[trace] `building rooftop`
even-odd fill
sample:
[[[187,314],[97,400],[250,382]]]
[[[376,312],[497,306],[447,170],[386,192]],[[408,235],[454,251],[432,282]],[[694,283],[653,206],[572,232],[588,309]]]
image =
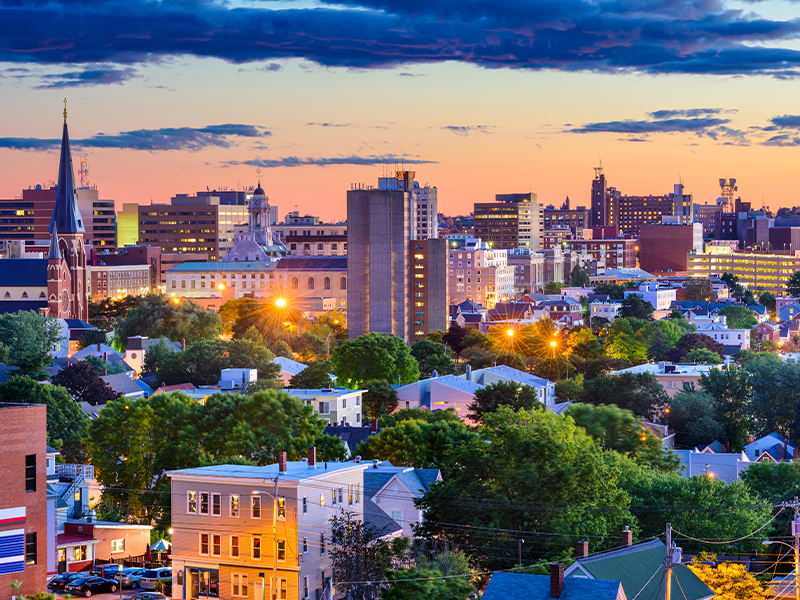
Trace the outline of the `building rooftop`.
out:
[[[280,366],[281,370],[291,374],[295,375],[299,373],[305,369],[307,365],[298,361],[289,358],[283,357],[275,357],[272,361]]]
[[[312,389],[303,389],[287,388],[287,389],[282,390],[290,395],[302,397],[304,396],[313,397],[323,397],[338,398],[349,395],[358,394],[362,394],[366,392],[366,390],[353,390],[345,388],[334,388]]]
[[[618,375],[626,373],[650,373],[656,375],[689,375],[698,376],[702,374],[707,374],[714,369],[718,369],[723,365],[699,364],[683,364],[661,363],[648,363],[608,373],[611,375]]]
[[[271,271],[275,268],[274,263],[266,261],[260,262],[256,261],[244,262],[233,261],[231,262],[185,262],[177,264],[166,271],[171,273],[182,272],[211,272],[216,273],[239,272],[264,272]]]
[[[482,600],[551,600],[550,590],[551,578],[546,575],[536,575],[519,573],[495,572],[488,583],[482,596]],[[619,581],[581,578],[564,578],[564,590],[559,600],[583,600],[589,598],[596,600],[616,600],[621,585]]]
[[[170,477],[179,479],[184,477],[195,478],[219,478],[248,479],[261,484],[266,480],[274,480],[277,475],[280,480],[292,481],[306,479],[352,469],[365,469],[371,465],[367,462],[328,462],[318,461],[316,468],[310,467],[306,461],[287,461],[287,471],[279,472],[279,464],[275,464],[264,466],[236,465],[218,465],[170,471],[166,474]]]
[[[47,259],[11,258],[0,260],[0,279],[3,283],[4,287],[47,287]]]

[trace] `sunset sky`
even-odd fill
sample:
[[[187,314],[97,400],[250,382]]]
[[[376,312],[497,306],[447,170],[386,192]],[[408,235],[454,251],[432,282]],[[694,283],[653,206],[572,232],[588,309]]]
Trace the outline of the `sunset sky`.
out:
[[[713,202],[719,194],[718,178],[737,177],[742,199],[772,207],[799,205],[800,109],[800,2],[724,2],[716,0],[547,0],[398,0],[181,2],[0,0],[0,123],[1,197],[18,196],[23,188],[56,179],[64,96],[67,100],[74,159],[88,158],[91,183],[116,202],[166,202],[176,193],[254,185],[260,167],[263,187],[282,215],[293,209],[331,219],[345,218],[346,191],[352,183],[375,184],[386,168],[402,162],[422,182],[438,186],[441,213],[467,214],[475,201],[491,200],[495,193],[535,191],[543,203],[560,204],[568,194],[574,205],[588,205],[592,170],[601,159],[610,184],[627,194],[666,193],[681,179],[698,202]]]

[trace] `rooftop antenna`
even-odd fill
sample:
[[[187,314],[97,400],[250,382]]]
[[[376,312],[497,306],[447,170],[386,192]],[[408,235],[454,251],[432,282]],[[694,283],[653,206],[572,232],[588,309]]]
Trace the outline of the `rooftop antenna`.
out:
[[[258,186],[259,188],[260,186],[261,169],[257,168]]]
[[[85,189],[90,188],[89,180],[89,176],[88,159],[80,158],[80,165],[79,169],[80,181],[80,188]]]

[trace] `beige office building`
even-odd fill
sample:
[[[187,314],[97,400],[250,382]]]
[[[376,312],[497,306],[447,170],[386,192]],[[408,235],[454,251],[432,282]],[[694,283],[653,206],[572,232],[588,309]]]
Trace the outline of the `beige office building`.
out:
[[[690,277],[707,278],[718,278],[727,272],[737,276],[741,285],[745,285],[751,290],[761,292],[767,291],[777,296],[785,294],[787,281],[800,267],[800,257],[793,251],[780,252],[776,251],[734,251],[728,246],[716,246],[706,245],[706,253],[701,254],[689,253],[688,260],[688,273]]]

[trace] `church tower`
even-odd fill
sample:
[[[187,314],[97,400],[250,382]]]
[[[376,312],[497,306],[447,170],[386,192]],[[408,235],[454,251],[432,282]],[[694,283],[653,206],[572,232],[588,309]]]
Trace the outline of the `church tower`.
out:
[[[49,228],[51,239],[48,255],[48,316],[88,321],[88,304],[86,254],[84,243],[84,227],[77,202],[77,194],[68,133],[66,103],[65,99],[64,120],[55,207]]]

